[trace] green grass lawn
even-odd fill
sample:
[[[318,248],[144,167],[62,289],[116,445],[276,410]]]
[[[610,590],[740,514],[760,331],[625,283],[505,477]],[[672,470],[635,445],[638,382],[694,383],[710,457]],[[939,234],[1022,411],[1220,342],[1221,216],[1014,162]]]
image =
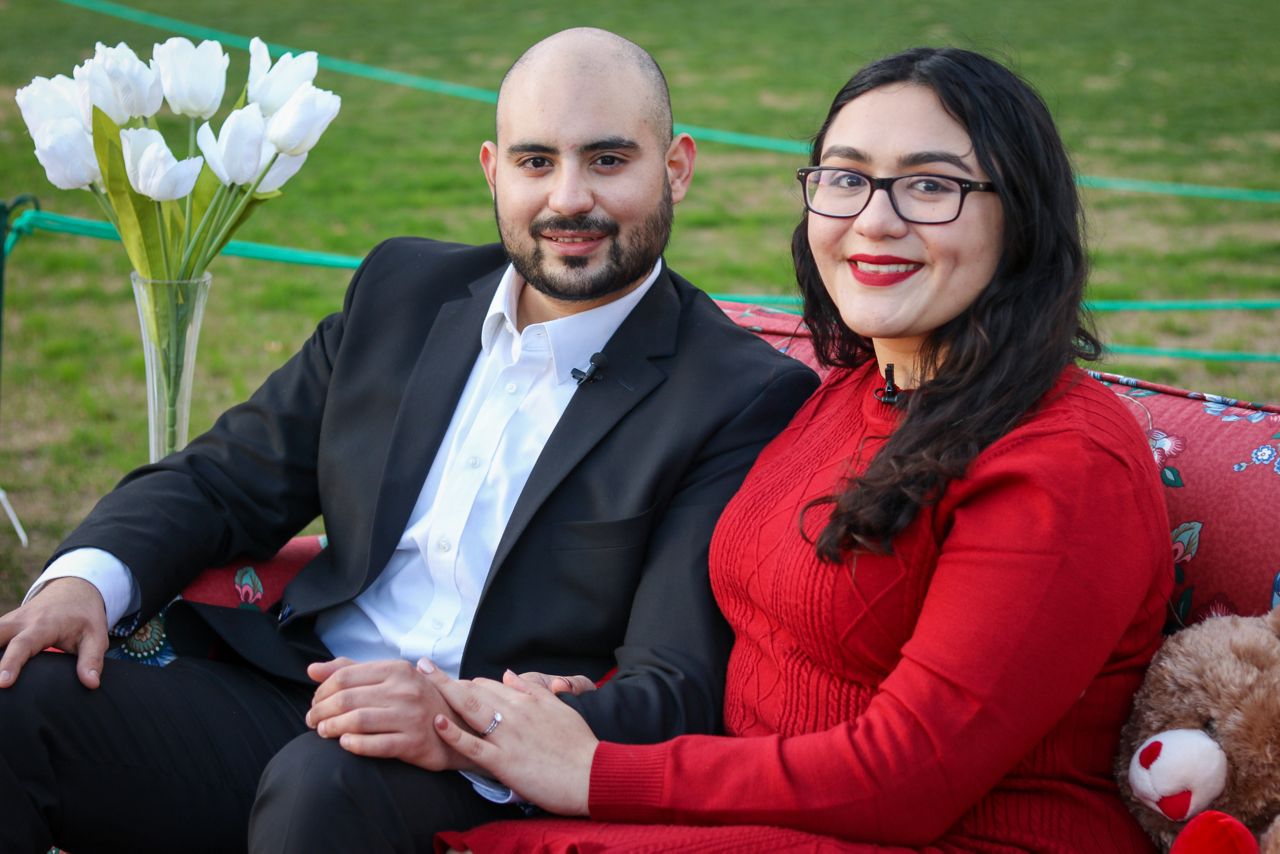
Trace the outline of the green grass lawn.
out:
[[[394,71],[494,90],[509,62],[533,41],[569,25],[595,25],[615,30],[653,51],[670,79],[677,122],[801,142],[813,133],[835,91],[858,66],[878,55],[921,43],[973,47],[1000,56],[1037,85],[1056,115],[1080,174],[1262,190],[1280,190],[1280,19],[1271,0],[1201,2],[926,0],[905,4],[817,0],[614,3],[595,9],[548,3],[329,2],[212,0],[196,4],[133,0],[130,7]],[[0,479],[31,533],[32,547],[23,551],[0,519],[0,607],[15,601],[61,537],[126,470],[146,460],[146,421],[142,357],[125,256],[118,244],[38,233],[20,241],[7,266],[0,404]],[[476,161],[479,143],[491,134],[493,106],[322,70],[316,83],[343,96],[343,110],[298,177],[237,236],[242,239],[355,255],[387,236],[410,233],[470,242],[494,239],[490,201]],[[1088,189],[1093,299],[1280,298],[1280,205]],[[802,157],[703,141],[692,194],[679,208],[669,263],[710,292],[788,293],[792,284],[787,243],[800,209],[792,175]],[[340,302],[348,275],[344,271],[221,258],[213,266],[215,281],[199,353],[192,433],[254,388]],[[126,41],[144,57],[171,33],[51,0],[0,0],[0,199],[35,191],[48,211],[98,217],[88,194],[57,191],[45,179],[13,100],[14,91],[37,75],[68,74],[100,42]],[[1099,314],[1106,341],[1164,348],[1280,352],[1277,312]],[[1104,368],[1250,399],[1280,400],[1280,364],[1129,358],[1108,360]],[[247,52],[232,49],[229,88],[239,88],[247,69]]]

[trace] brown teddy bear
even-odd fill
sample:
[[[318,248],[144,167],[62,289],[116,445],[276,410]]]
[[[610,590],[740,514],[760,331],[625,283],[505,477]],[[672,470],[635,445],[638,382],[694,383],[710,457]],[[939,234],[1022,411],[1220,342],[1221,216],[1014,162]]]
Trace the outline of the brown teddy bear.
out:
[[[1280,607],[1258,617],[1216,616],[1168,637],[1153,660],[1121,736],[1116,771],[1121,793],[1130,809],[1161,850],[1181,853],[1254,851],[1280,854]]]

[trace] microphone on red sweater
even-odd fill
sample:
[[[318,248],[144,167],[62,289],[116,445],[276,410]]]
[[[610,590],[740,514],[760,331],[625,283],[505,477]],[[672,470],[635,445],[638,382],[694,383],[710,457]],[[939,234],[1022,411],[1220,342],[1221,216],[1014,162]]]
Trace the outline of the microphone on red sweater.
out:
[[[876,389],[873,393],[877,400],[888,405],[898,405],[903,402],[900,393],[901,389],[894,384],[894,367],[892,363],[888,363],[885,367],[885,386],[881,389]]]

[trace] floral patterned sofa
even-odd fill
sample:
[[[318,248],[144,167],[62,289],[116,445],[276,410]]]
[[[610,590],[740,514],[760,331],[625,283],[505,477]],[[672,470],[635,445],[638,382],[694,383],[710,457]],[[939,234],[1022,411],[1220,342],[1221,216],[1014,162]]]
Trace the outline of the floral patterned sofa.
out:
[[[1118,396],[1145,433],[1166,491],[1171,537],[1171,571],[1176,575],[1169,615],[1170,631],[1213,613],[1259,614],[1280,601],[1280,406],[1243,402],[1103,373],[1091,373]],[[325,546],[323,535],[296,538],[267,562],[238,562],[208,570],[182,594],[189,599],[230,606],[266,609],[279,600],[289,579]],[[812,342],[797,315],[744,303],[721,301],[720,305],[734,321],[796,358],[815,366]],[[155,619],[127,639],[110,654],[163,664],[173,657],[165,639],[162,618]]]

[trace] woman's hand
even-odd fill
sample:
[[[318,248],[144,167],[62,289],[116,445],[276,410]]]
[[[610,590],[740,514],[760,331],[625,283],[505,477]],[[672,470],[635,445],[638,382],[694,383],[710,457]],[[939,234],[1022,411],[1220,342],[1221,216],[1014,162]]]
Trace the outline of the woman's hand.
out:
[[[418,664],[459,718],[478,734],[468,733],[445,715],[437,715],[433,723],[444,742],[521,795],[549,812],[565,815],[588,816],[588,798],[591,766],[598,740],[578,713],[561,701],[540,680],[523,678],[507,670],[501,683],[482,678],[468,681],[453,681],[424,661]]]

